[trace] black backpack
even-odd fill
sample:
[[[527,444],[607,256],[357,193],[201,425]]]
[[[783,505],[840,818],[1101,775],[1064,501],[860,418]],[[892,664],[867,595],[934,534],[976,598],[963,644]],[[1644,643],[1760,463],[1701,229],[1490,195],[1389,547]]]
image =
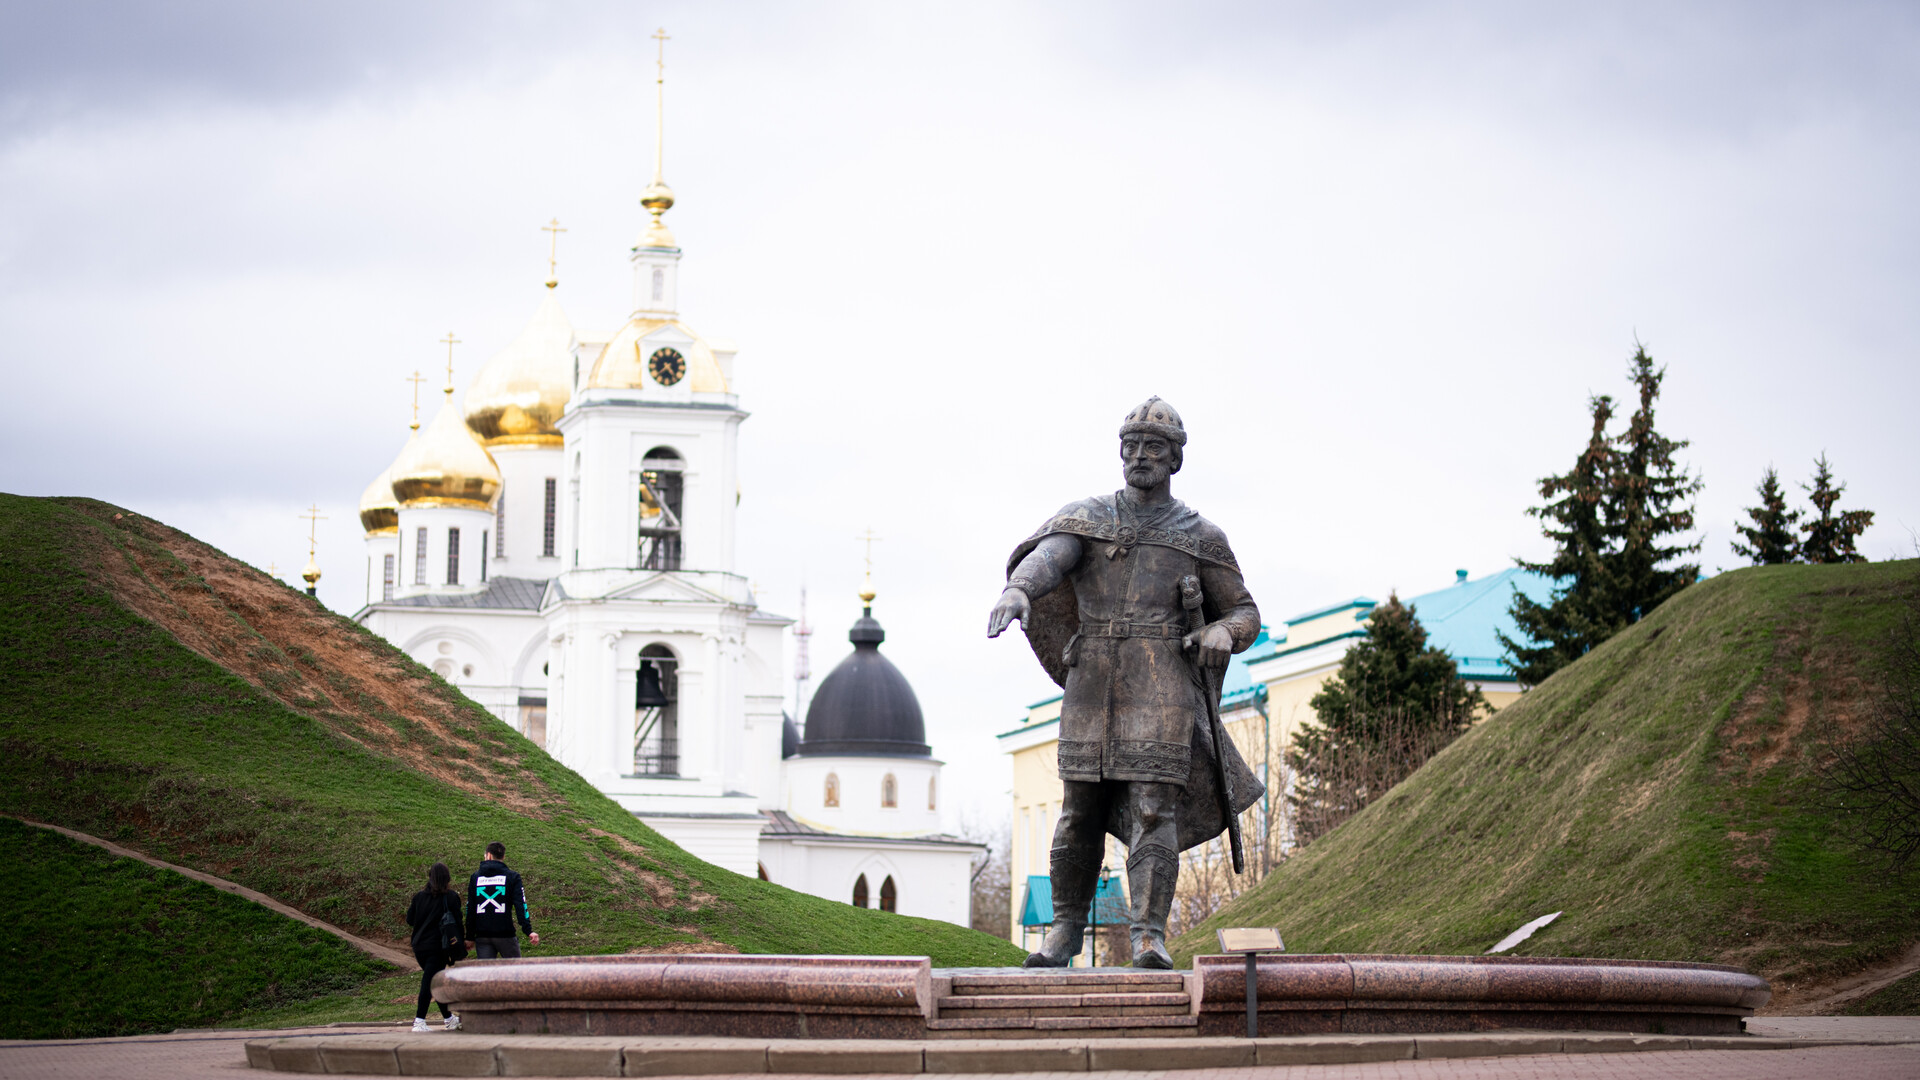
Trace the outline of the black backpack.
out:
[[[466,956],[466,949],[459,920],[451,909],[443,911],[439,921],[438,935],[441,951],[450,963],[462,959]],[[450,892],[442,896],[443,909],[446,902],[446,897],[455,897],[455,902],[459,902],[456,894]]]

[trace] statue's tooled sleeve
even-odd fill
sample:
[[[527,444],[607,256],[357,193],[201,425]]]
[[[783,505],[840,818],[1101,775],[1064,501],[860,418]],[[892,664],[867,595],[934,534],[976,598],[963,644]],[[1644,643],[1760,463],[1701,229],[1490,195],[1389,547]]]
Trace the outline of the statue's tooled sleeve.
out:
[[[1250,647],[1257,637],[1260,629],[1259,612],[1238,571],[1216,563],[1203,562],[1200,571],[1203,591],[1213,623],[1227,627],[1232,637],[1234,653],[1239,653]]]
[[[1050,593],[1057,588],[1078,561],[1082,553],[1082,545],[1076,537],[1062,533],[1054,533],[1044,537],[1021,559],[1009,574],[1008,587],[1021,589],[1031,599],[1037,599]]]

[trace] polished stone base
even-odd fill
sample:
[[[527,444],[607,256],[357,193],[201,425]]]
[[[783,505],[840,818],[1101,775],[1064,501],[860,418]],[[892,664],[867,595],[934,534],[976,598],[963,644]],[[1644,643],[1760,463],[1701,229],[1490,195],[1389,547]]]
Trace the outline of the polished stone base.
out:
[[[459,1012],[468,1031],[495,1035],[714,1036],[780,1039],[988,1039],[1244,1036],[1246,1032],[1245,966],[1242,956],[1198,957],[1192,972],[1148,972],[1129,969],[979,969],[934,971],[924,957],[667,955],[505,960],[463,963],[435,977],[435,996]],[[1741,1020],[1771,996],[1766,981],[1730,967],[1673,963],[1555,958],[1265,955],[1257,960],[1259,1035],[1412,1034],[1532,1029],[1607,1031],[1690,1036],[1738,1034]]]
[[[1570,958],[1450,957],[1335,954],[1299,956],[1262,955],[1257,963],[1258,1029],[1261,1034],[1466,1032],[1510,1029],[1593,1030],[1682,1035],[1736,1034],[1743,1019],[1771,998],[1767,981],[1732,967],[1683,963]],[[1196,957],[1194,972],[1200,1034],[1245,1035],[1245,959],[1237,956]]]

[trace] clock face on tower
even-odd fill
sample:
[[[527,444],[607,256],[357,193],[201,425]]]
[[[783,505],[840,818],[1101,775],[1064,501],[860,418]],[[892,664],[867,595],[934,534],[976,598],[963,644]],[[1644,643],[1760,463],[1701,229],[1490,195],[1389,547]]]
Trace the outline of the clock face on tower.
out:
[[[664,347],[655,351],[648,360],[648,371],[657,382],[664,386],[672,386],[682,379],[686,372],[686,362],[684,357],[674,349]]]

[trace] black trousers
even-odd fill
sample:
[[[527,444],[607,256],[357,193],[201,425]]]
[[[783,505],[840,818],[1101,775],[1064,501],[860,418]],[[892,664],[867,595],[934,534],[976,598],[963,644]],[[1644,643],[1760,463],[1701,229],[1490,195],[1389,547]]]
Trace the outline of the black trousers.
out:
[[[478,937],[474,939],[476,959],[519,958],[522,954],[517,937],[510,935],[506,937]]]
[[[416,1018],[425,1019],[430,1004],[437,1004],[443,1018],[452,1014],[446,1004],[433,1002],[431,991],[431,983],[435,974],[449,966],[445,956],[439,953],[423,954],[416,951],[414,955],[421,966],[422,972],[416,1007]]]

